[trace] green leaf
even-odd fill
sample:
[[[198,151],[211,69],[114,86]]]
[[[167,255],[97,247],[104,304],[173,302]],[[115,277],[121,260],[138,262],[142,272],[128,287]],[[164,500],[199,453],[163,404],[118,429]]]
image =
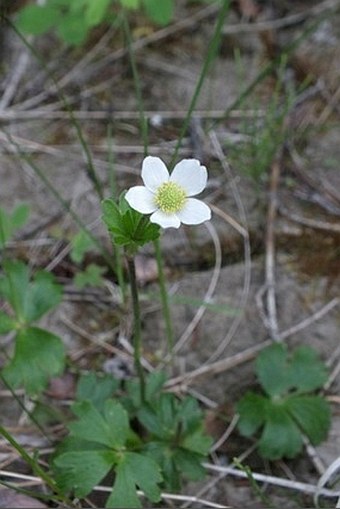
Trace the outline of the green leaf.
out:
[[[11,215],[12,231],[19,229],[26,224],[30,213],[30,207],[26,204],[19,204],[14,210]]]
[[[100,287],[104,285],[103,275],[108,269],[100,266],[96,264],[89,264],[84,271],[77,272],[74,278],[74,283],[77,288],[83,288],[86,286],[96,287]]]
[[[54,26],[57,26],[61,18],[61,11],[47,4],[42,6],[38,5],[28,5],[18,12],[19,14],[16,23],[16,27],[21,31],[34,35],[39,35],[47,31]]]
[[[321,397],[312,395],[310,396],[305,395],[303,396],[293,396],[287,399],[286,406],[290,414],[298,425],[308,437],[313,445],[316,445],[326,439],[328,434],[331,422],[331,413],[328,403]]]
[[[273,460],[282,458],[283,457],[293,458],[301,451],[303,444],[301,434],[297,426],[284,407],[276,404],[271,404],[271,408],[267,410],[267,416],[266,421],[262,435],[259,441],[259,451],[263,457]]]
[[[4,312],[0,310],[0,334],[6,334],[12,330],[16,329],[16,322],[14,318],[8,315]]]
[[[80,403],[75,403],[72,407],[73,412],[78,416],[79,420],[70,424],[69,427],[71,435],[84,440],[94,441],[109,447],[120,448],[125,444],[130,432],[129,422],[127,414],[121,404],[112,400],[107,400],[104,407],[104,416],[96,409],[90,401],[84,401]]]
[[[126,452],[122,457],[116,469],[116,477],[112,492],[107,502],[106,507],[111,508],[137,508],[142,507],[136,493],[137,488],[141,489],[149,500],[153,502],[159,502],[161,493],[158,484],[162,482],[162,478],[159,467],[155,461],[146,456],[132,452]]]
[[[140,1],[141,0],[120,0],[121,5],[126,8],[131,9],[136,9],[139,7]]]
[[[113,466],[116,459],[115,452],[108,450],[83,450],[81,451],[73,451],[62,454],[54,460],[53,465],[56,472],[56,479],[57,483],[64,492],[74,491],[75,496],[80,497],[84,497],[90,493],[93,487],[99,483],[107,474]]]
[[[200,455],[195,455],[183,449],[177,449],[174,453],[174,462],[176,466],[178,471],[185,474],[190,480],[196,481],[204,478],[206,473],[204,468],[201,464],[202,458]]]
[[[59,22],[57,28],[57,32],[60,38],[67,44],[78,46],[82,44],[86,40],[88,33],[89,29],[84,22],[84,18],[76,12],[74,13],[70,13],[62,18]]]
[[[14,260],[7,260],[3,262],[3,266],[5,273],[0,279],[0,295],[4,297],[10,304],[18,320],[23,321],[25,313],[25,304],[27,296],[29,284],[29,270],[26,264],[20,261]]]
[[[326,382],[328,375],[324,363],[318,359],[317,352],[311,348],[306,346],[302,346],[295,349],[292,354],[288,371],[288,375],[290,386],[291,388],[295,388],[297,391],[302,393],[309,392],[321,387]]]
[[[268,347],[261,352],[256,361],[256,372],[259,380],[263,388],[267,393],[268,395],[273,396],[281,394],[287,390],[289,386],[289,381],[287,367],[287,348],[285,345],[276,343]]]
[[[240,432],[243,436],[250,437],[261,427],[264,422],[266,418],[266,411],[268,400],[262,396],[256,394],[252,392],[247,392],[243,397],[237,404],[237,411],[240,416],[238,423],[238,428]]]
[[[163,25],[168,24],[171,20],[173,16],[174,4],[173,0],[161,0],[161,2],[158,0],[143,0],[143,2],[146,12],[151,19],[158,24]]]
[[[73,262],[80,264],[84,260],[84,256],[89,250],[94,248],[95,245],[93,240],[88,234],[88,233],[83,230],[81,230],[73,237],[72,242],[72,246],[70,254],[70,257]]]
[[[124,246],[128,246],[133,250],[144,245],[147,242],[157,239],[160,234],[160,229],[159,225],[150,222],[148,217],[132,209],[127,203],[123,196],[121,196],[119,207],[112,199],[107,199],[102,201],[103,219],[112,237],[113,243]]]
[[[30,283],[30,279],[29,270],[26,264],[20,261],[12,260],[7,260],[3,262],[5,274],[0,280],[0,295],[6,298],[11,305],[16,316],[20,322],[30,323],[39,319],[48,311],[60,303],[62,293],[61,286],[56,283],[54,277],[46,271],[40,271],[35,274],[34,282]]]
[[[105,401],[113,396],[114,392],[119,388],[119,381],[114,378],[110,375],[97,376],[94,372],[90,372],[81,376],[78,383],[76,393],[76,399],[79,401],[83,401],[87,400],[91,402],[98,411],[103,412]]]
[[[35,274],[34,280],[27,289],[25,302],[24,317],[25,321],[29,323],[37,320],[60,303],[62,296],[62,289],[61,285],[57,284],[53,275],[45,271],[40,271]]]
[[[64,365],[64,347],[59,337],[45,330],[35,327],[20,330],[17,334],[14,357],[4,369],[3,374],[9,384],[15,387],[23,385],[29,394],[34,394],[38,393],[46,387],[48,381],[51,377],[59,375],[63,371]]]
[[[212,437],[206,435],[203,428],[202,422],[200,426],[195,432],[192,432],[187,435],[182,443],[183,447],[188,450],[204,456],[208,454],[211,446],[212,446],[213,441]]]
[[[86,11],[85,16],[85,21],[88,26],[91,27],[98,25],[104,18],[109,5],[111,2],[111,0],[95,0],[97,1],[88,2]]]

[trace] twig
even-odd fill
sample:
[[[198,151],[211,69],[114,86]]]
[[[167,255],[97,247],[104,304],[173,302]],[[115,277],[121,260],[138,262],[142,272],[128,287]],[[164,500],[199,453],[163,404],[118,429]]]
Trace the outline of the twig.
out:
[[[301,23],[310,17],[315,17],[327,10],[337,9],[340,4],[339,0],[326,0],[320,4],[316,5],[309,9],[307,9],[303,12],[290,15],[277,19],[259,22],[251,24],[247,23],[226,26],[223,31],[225,35],[237,33],[254,32],[269,30],[275,30],[297,24]]]
[[[38,119],[59,120],[67,120],[70,118],[68,112],[61,110],[52,110],[45,108],[22,111],[15,108],[8,109],[4,111],[0,111],[0,121],[21,121]],[[151,119],[156,116],[166,120],[183,120],[186,115],[186,111],[182,110],[175,111],[171,110],[145,110],[144,114],[147,118]],[[108,110],[93,110],[89,111],[79,110],[73,110],[73,116],[78,120],[108,120]],[[192,115],[193,118],[206,119],[222,119],[226,116],[223,110],[195,110]],[[233,110],[229,116],[238,119],[260,117],[265,115],[265,111],[248,109],[250,110]],[[137,111],[113,110],[112,115],[113,120],[138,120],[139,116]]]
[[[22,77],[26,70],[29,60],[30,55],[28,49],[24,48],[21,53],[13,70],[12,75],[7,85],[3,95],[0,101],[0,112],[4,111],[8,106],[12,100],[16,93],[19,84]]]
[[[204,296],[202,305],[200,305],[194,317],[189,324],[184,332],[176,343],[174,347],[173,353],[177,354],[180,350],[186,343],[202,318],[206,310],[206,304],[210,302],[216,287],[219,277],[221,268],[222,260],[222,255],[220,242],[215,228],[209,223],[204,223],[209,232],[214,244],[215,252],[215,264],[212,276],[210,281],[209,286]]]
[[[252,476],[256,481],[271,484],[293,490],[313,495],[318,492],[321,495],[328,497],[338,497],[340,493],[329,489],[321,488],[317,492],[317,486],[314,485],[273,476],[252,472]],[[207,470],[221,473],[225,473],[225,475],[232,475],[236,477],[247,478],[247,473],[241,470],[239,470],[233,467],[213,465],[213,464],[204,463],[203,465]]]
[[[268,339],[258,344],[230,357],[221,360],[209,365],[204,364],[195,370],[185,374],[169,380],[165,385],[169,387],[173,387],[176,385],[187,384],[203,376],[217,374],[226,371],[246,362],[253,359],[258,353],[273,342],[269,339]],[[340,298],[334,298],[319,310],[312,315],[286,330],[281,333],[281,339],[283,340],[305,328],[321,318],[335,307],[340,304]]]
[[[300,215],[289,210],[280,202],[278,209],[281,214],[286,217],[292,221],[303,225],[313,229],[318,229],[326,231],[332,231],[330,232],[340,233],[340,225],[335,223],[331,223],[323,221],[307,218]]]
[[[234,178],[228,163],[225,157],[220,143],[214,130],[209,133],[212,145],[216,155],[220,162],[225,173],[229,179],[230,183],[230,187],[235,201],[242,225],[242,228],[236,228],[243,238],[245,266],[244,278],[242,292],[238,307],[244,312],[249,294],[251,273],[251,252],[249,239],[249,235],[247,229],[247,220],[245,210]],[[234,336],[243,318],[243,312],[238,315],[240,316],[236,316],[231,325],[228,332],[215,351],[205,363],[205,365],[216,360],[225,350]]]
[[[275,291],[275,232],[274,228],[277,212],[277,194],[280,171],[280,166],[279,159],[278,157],[272,162],[271,171],[269,197],[269,202],[267,216],[267,225],[265,241],[266,252],[265,253],[265,286],[266,292],[267,318],[266,322],[268,325],[270,336],[275,341],[280,341],[280,337],[277,320],[277,313]]]

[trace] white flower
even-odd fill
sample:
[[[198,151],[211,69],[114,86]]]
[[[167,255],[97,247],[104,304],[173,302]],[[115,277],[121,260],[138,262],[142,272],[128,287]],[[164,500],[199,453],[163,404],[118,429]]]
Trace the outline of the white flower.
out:
[[[200,165],[199,161],[195,159],[184,159],[177,164],[170,175],[163,161],[157,157],[148,156],[143,161],[141,177],[145,185],[132,187],[127,191],[125,198],[132,208],[143,214],[151,214],[150,221],[158,224],[164,228],[174,227],[178,228],[180,224],[195,225],[211,219],[211,210],[206,204],[192,196],[199,194],[205,188],[207,181],[207,171],[205,167]]]

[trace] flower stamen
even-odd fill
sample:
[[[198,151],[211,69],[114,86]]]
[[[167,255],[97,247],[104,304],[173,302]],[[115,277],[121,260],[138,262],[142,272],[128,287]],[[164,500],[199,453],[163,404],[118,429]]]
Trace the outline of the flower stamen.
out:
[[[169,181],[162,184],[158,189],[155,195],[155,202],[158,208],[163,212],[168,214],[172,214],[180,211],[183,207],[187,196],[185,190],[181,186],[174,182]]]

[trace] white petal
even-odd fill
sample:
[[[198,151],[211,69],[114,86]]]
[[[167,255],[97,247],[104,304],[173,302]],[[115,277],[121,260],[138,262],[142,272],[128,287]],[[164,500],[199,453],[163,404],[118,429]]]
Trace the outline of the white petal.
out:
[[[164,163],[160,158],[156,157],[149,156],[144,159],[142,167],[142,178],[145,185],[150,191],[155,192],[162,183],[169,181],[169,173]]]
[[[153,212],[158,208],[154,201],[154,194],[145,187],[143,186],[136,186],[129,189],[125,195],[125,198],[131,207],[141,213],[145,214],[149,214]]]
[[[150,217],[150,221],[158,224],[163,228],[168,228],[170,227],[179,228],[180,224],[180,220],[178,218],[176,214],[166,214],[159,210],[155,211]]]
[[[199,161],[195,159],[182,159],[175,167],[172,173],[171,172],[170,180],[175,182],[179,184],[186,192],[188,196],[192,196],[197,194],[201,192],[205,188],[207,181],[207,171],[205,167],[200,165]]]
[[[180,212],[177,212],[177,215],[181,222],[188,225],[194,225],[199,224],[211,219],[211,211],[208,205],[201,201],[197,199],[193,198],[188,198],[184,207]]]

